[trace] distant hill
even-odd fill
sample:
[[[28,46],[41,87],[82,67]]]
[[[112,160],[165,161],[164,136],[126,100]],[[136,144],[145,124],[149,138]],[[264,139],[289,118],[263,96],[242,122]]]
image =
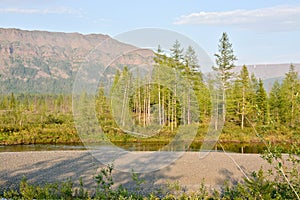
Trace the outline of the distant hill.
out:
[[[8,29],[0,28],[0,93],[7,93],[13,92],[18,93],[22,92],[37,93],[70,93],[72,90],[72,85],[77,72],[79,68],[85,61],[87,55],[99,44],[106,42],[97,52],[97,57],[100,61],[100,65],[104,68],[112,59],[121,52],[129,52],[136,49],[136,47],[119,42],[106,35],[96,34],[83,35],[78,33],[69,33],[38,31],[28,31],[16,29]],[[141,50],[138,54],[134,53],[136,55],[129,58],[122,58],[117,60],[114,65],[120,64],[123,62],[129,65],[135,65],[142,63],[146,60],[153,60],[153,51]]]
[[[262,79],[268,79],[272,78],[281,77],[285,75],[289,70],[291,64],[293,64],[295,66],[295,70],[299,73],[300,73],[300,64],[295,63],[291,63],[287,64],[265,64],[251,65],[247,65],[248,70],[250,73],[254,73],[255,76]],[[235,69],[239,71],[241,68],[241,66]]]
[[[270,90],[272,87],[274,82],[277,80],[280,82],[284,79],[285,75],[289,70],[291,65],[291,63],[287,64],[266,64],[250,65],[246,65],[250,74],[254,74],[257,78],[262,78],[260,79],[264,80],[264,85],[267,91],[271,91]],[[298,73],[300,76],[300,64],[298,63],[292,63],[295,67],[295,69]],[[234,71],[237,72],[239,72],[241,70],[242,66],[237,66]]]

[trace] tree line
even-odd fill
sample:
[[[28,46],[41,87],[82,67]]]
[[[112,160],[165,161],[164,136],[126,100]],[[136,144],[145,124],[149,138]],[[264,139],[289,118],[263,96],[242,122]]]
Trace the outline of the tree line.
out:
[[[216,66],[212,67],[215,73],[203,75],[195,50],[190,45],[185,51],[177,40],[171,49],[169,55],[158,48],[154,56],[155,68],[152,77],[142,77],[136,76],[126,67],[115,76],[114,84],[112,91],[117,94],[118,103],[113,106],[117,107],[118,112],[115,126],[121,125],[129,129],[134,125],[145,127],[149,126],[153,123],[164,127],[162,132],[169,133],[174,133],[180,125],[199,124],[207,128],[213,112],[221,113],[224,123],[224,133],[229,132],[234,132],[230,134],[233,138],[240,138],[239,135],[245,136],[256,137],[253,128],[266,136],[271,135],[275,138],[279,135],[290,141],[299,137],[297,133],[299,125],[299,100],[300,82],[298,74],[292,64],[288,72],[282,81],[276,80],[269,94],[266,92],[263,80],[257,78],[254,74],[250,74],[245,64],[238,73],[234,73],[236,57],[232,46],[226,33],[223,33],[219,41],[218,51],[215,55],[216,61]],[[190,85],[190,87],[180,88],[179,79],[185,79]],[[153,84],[158,77],[164,84]],[[217,106],[214,107],[212,101],[217,101]],[[109,112],[114,108],[109,108],[105,111]],[[99,112],[100,117],[106,114]],[[200,134],[205,134],[204,128]],[[196,98],[192,98],[192,92]],[[111,115],[111,120],[115,117]],[[225,139],[230,140],[230,136]],[[162,72],[167,69],[166,73]]]
[[[228,141],[237,140],[245,140],[250,141],[256,137],[253,127],[265,136],[278,140],[290,141],[295,140],[299,141],[300,109],[300,80],[293,64],[281,82],[276,81],[268,94],[265,90],[263,80],[257,78],[249,72],[245,64],[239,73],[234,73],[236,57],[227,33],[223,33],[219,41],[218,51],[215,55],[217,65],[213,67],[214,73],[203,75],[195,50],[190,46],[185,49],[181,46],[180,42],[176,40],[169,53],[164,52],[159,46],[155,53],[154,60],[155,65],[150,75],[137,71],[133,72],[132,68],[125,66],[115,73],[110,94],[106,95],[104,87],[100,84],[97,95],[82,94],[83,101],[93,98],[95,102],[98,121],[102,129],[113,140],[118,140],[130,137],[123,132],[136,133],[142,132],[147,137],[156,137],[162,139],[169,139],[175,135],[180,126],[196,125],[199,127],[197,137],[200,141],[204,136],[215,112],[221,114],[224,126],[221,138]],[[64,95],[12,94],[8,95],[2,94],[0,100],[0,141],[5,144],[11,137],[22,143],[17,138],[26,136],[28,140],[36,142],[38,140],[32,138],[46,137],[48,141],[68,142],[68,138],[75,143],[79,141],[72,116],[72,95]],[[52,132],[59,139],[55,140],[51,137]],[[61,137],[67,133],[68,137]]]

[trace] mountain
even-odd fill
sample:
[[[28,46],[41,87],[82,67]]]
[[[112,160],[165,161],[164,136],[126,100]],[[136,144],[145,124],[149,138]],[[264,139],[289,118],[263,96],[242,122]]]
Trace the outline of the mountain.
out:
[[[71,93],[76,75],[79,74],[84,81],[88,83],[95,83],[103,73],[114,73],[113,67],[120,67],[126,65],[131,67],[138,66],[147,66],[153,64],[153,52],[150,50],[139,49],[129,44],[122,43],[106,35],[98,34],[91,34],[85,35],[77,33],[70,33],[39,31],[30,31],[15,29],[8,29],[0,28],[0,93]],[[264,80],[267,89],[268,91],[276,79],[282,79],[289,69],[290,64],[268,64],[266,65],[247,65],[249,72]],[[82,65],[90,71],[88,76],[83,73],[77,73]],[[300,64],[294,64],[296,69],[300,74]],[[234,70],[237,72],[242,68],[238,67]],[[110,76],[110,74],[105,75]]]
[[[131,45],[122,43],[115,40],[106,35],[98,34],[93,34],[85,35],[77,33],[48,32],[46,31],[30,31],[15,29],[8,29],[0,28],[0,93],[9,93],[13,92],[18,93],[22,92],[37,93],[70,93],[72,90],[72,86],[77,73],[81,65],[87,62],[86,58],[91,58],[91,55],[96,57],[99,70],[104,69],[108,64],[113,65],[126,64],[132,66],[151,61],[153,60],[153,52],[148,50],[141,50]],[[119,57],[124,52],[129,52],[127,56]]]

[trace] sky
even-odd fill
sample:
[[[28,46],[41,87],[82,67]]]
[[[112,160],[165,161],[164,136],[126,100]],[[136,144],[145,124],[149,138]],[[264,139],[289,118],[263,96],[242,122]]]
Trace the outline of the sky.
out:
[[[185,1],[173,0],[153,0],[149,1],[123,0],[110,0],[104,1],[96,0],[0,0],[0,28],[17,28],[27,30],[42,30],[64,32],[77,32],[85,34],[96,33],[106,34],[112,37],[121,33],[142,28],[160,28],[175,31],[190,38],[203,48],[212,59],[217,51],[218,41],[221,36],[222,32],[227,32],[238,60],[236,65],[251,64],[299,63],[300,63],[300,0],[294,0],[208,0],[189,0]]]

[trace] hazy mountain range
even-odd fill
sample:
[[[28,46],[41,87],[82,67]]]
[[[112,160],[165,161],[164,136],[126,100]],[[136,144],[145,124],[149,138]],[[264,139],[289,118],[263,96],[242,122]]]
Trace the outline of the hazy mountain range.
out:
[[[8,29],[0,28],[0,93],[18,92],[41,93],[68,93],[72,91],[73,83],[77,72],[82,64],[87,62],[87,58],[93,58],[93,52],[96,47],[97,53],[98,65],[103,69],[108,65],[121,65],[136,66],[147,63],[153,63],[153,52],[149,50],[138,50],[132,45],[119,42],[106,35],[98,34],[93,34],[85,35],[77,33],[68,33],[37,31],[28,31],[16,29]],[[248,68],[250,72],[255,74],[259,78],[266,80],[266,87],[269,88],[274,79],[282,77],[289,69],[290,64],[268,64],[264,65],[249,65]],[[300,64],[295,64],[297,72],[300,72]],[[127,56],[120,56],[123,52],[129,52]],[[89,77],[87,81],[93,81],[93,77]],[[236,67],[237,72],[241,67]]]

